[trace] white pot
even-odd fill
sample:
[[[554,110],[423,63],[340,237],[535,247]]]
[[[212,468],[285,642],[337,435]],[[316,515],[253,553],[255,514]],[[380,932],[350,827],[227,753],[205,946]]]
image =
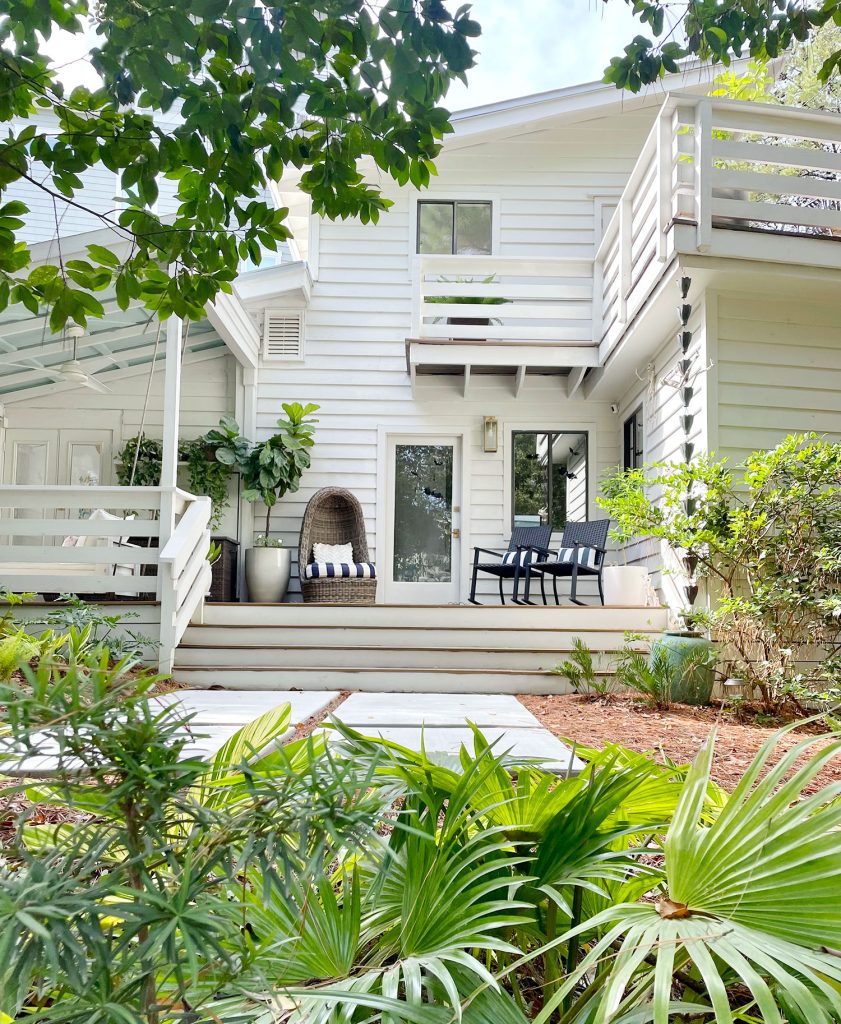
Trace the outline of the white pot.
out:
[[[617,606],[645,607],[647,603],[649,570],[640,566],[606,565],[603,571],[603,581],[605,604]]]
[[[253,547],[245,552],[245,574],[249,601],[263,603],[278,603],[283,601],[289,584],[291,561],[291,551],[286,548]]]

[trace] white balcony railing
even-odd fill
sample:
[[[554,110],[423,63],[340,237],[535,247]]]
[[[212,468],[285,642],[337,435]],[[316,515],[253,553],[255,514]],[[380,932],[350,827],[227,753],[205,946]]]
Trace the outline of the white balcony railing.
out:
[[[415,284],[412,333],[415,338],[448,340],[537,344],[547,343],[579,345],[593,342],[592,260],[538,257],[527,259],[486,256],[423,255],[418,257]]]
[[[715,253],[715,231],[746,231],[742,245],[722,246],[719,254],[758,259],[774,258],[756,232],[817,237],[841,236],[841,117],[820,111],[674,94],[668,96],[648,137],[598,249],[594,264],[595,336],[604,357],[641,306],[668,261],[677,252]],[[841,265],[841,250],[826,257],[831,265]],[[788,249],[784,258],[795,259],[794,250]]]

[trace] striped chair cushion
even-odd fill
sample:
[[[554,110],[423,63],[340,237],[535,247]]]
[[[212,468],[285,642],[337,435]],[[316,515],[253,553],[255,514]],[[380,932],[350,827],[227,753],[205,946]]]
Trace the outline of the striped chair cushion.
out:
[[[510,551],[504,554],[503,559],[503,564],[510,565],[515,565],[518,561],[521,566],[525,564],[531,553],[529,549],[525,549],[518,551]]]
[[[332,578],[376,578],[376,573],[374,563],[346,563],[324,562],[309,563],[305,568],[304,575],[305,579]]]
[[[559,548],[557,555],[557,562],[572,564],[576,562],[576,553],[579,567],[587,568],[593,570],[597,569],[600,552],[590,547],[582,546],[577,549],[573,548]]]

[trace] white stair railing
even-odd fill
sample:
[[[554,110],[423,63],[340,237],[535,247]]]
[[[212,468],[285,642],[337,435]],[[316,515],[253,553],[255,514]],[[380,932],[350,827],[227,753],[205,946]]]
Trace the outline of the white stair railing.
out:
[[[161,619],[159,669],[166,674],[172,670],[175,650],[192,618],[201,607],[211,583],[212,572],[207,557],[210,544],[210,532],[211,500],[204,496],[195,496],[177,489],[176,494],[176,515],[181,514],[171,535],[159,553],[159,595],[161,610]]]
[[[115,595],[119,598],[156,597],[160,604],[160,670],[170,672],[176,647],[210,587],[211,569],[209,562],[211,499],[161,487],[105,487],[0,485],[0,585],[9,591],[48,594]],[[175,525],[169,537],[159,513],[165,504],[174,510]],[[103,510],[115,518],[87,517],[94,510]]]

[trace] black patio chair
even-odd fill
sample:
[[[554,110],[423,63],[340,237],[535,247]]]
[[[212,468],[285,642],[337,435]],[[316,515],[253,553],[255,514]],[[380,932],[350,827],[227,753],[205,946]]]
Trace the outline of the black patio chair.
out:
[[[498,577],[500,602],[505,605],[503,581],[509,579],[514,580],[512,599],[515,603],[519,603],[518,590],[520,577],[529,575],[526,571],[526,565],[536,551],[545,551],[551,539],[552,525],[542,525],[526,527],[513,527],[507,550],[474,547],[472,580],[469,601],[474,604],[480,604],[476,599],[477,576],[481,572]],[[480,555],[491,555],[500,560],[493,562],[480,562]]]
[[[525,576],[524,603],[530,603],[530,584],[533,577],[539,577],[543,601],[546,605],[545,576],[550,575],[556,604],[560,604],[557,586],[558,578],[571,578],[570,601],[581,606],[584,602],[577,599],[577,588],[579,576],[596,576],[601,604],[605,604],[602,578],[610,520],[587,521],[566,523],[557,554],[550,551],[546,545],[539,549],[535,545],[529,563],[529,572]]]

